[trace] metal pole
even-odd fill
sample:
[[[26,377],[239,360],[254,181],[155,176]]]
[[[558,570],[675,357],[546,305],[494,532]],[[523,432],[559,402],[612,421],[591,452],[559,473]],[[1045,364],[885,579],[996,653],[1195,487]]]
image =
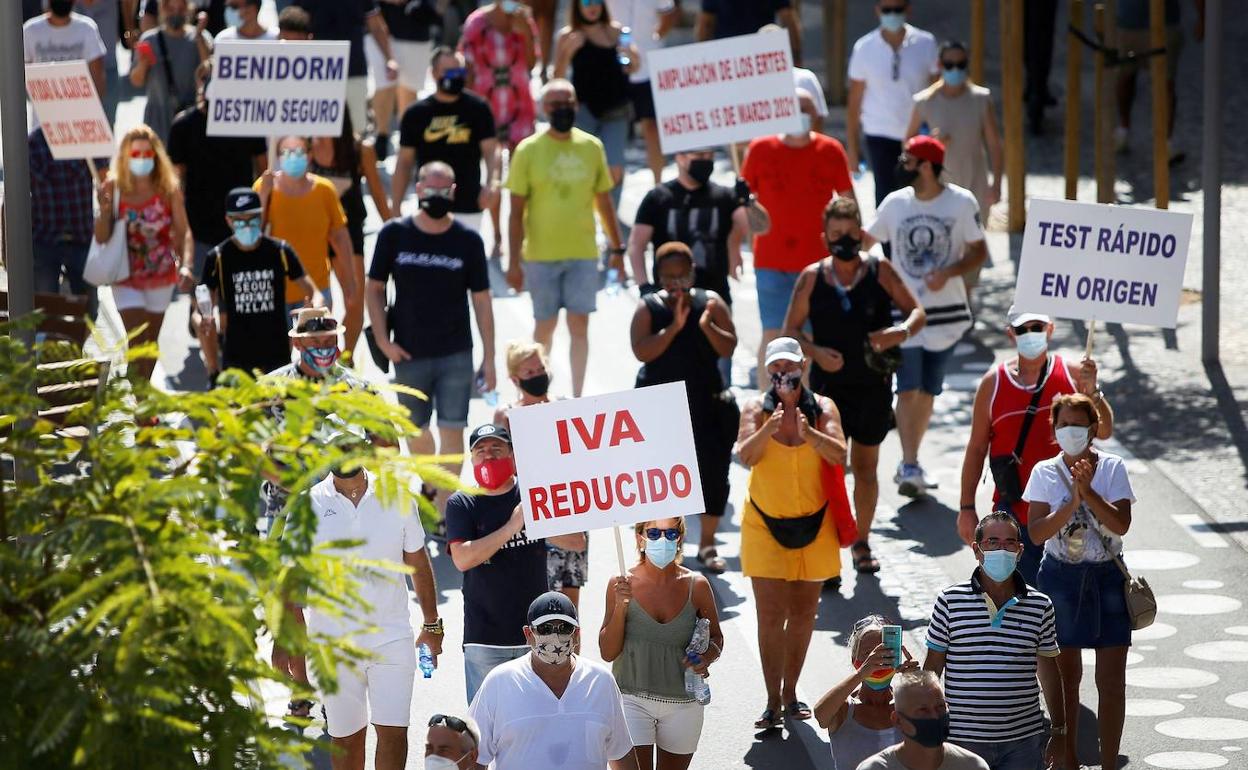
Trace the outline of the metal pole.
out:
[[[1008,231],[1016,233],[1023,232],[1025,225],[1025,142],[1023,134],[1023,0],[1001,0],[1003,86],[1005,161],[1008,193],[1007,197]]]
[[[3,116],[0,126],[4,166],[4,189],[5,259],[8,281],[8,297],[10,318],[15,320],[34,312],[33,246],[29,181],[29,161],[26,125],[25,67],[23,50],[21,2],[1,2],[0,7],[0,112]],[[17,333],[17,337],[29,347],[33,342],[33,330],[28,329]]]
[[[1202,161],[1203,219],[1202,322],[1202,358],[1205,363],[1218,363],[1220,356],[1220,252],[1221,158],[1222,120],[1221,110],[1222,88],[1222,46],[1223,0],[1207,0],[1205,11],[1204,71]]]
[[[1079,150],[1081,91],[1081,65],[1082,43],[1072,32],[1068,34],[1067,58],[1066,101],[1064,155],[1065,197],[1069,200],[1076,200],[1079,171]],[[1070,0],[1071,25],[1082,29],[1084,21],[1084,7],[1083,0]]]

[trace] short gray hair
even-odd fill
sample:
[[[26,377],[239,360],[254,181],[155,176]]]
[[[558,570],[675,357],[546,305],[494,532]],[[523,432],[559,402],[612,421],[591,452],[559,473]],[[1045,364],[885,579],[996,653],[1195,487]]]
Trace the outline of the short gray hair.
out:
[[[455,174],[453,168],[447,163],[440,161],[431,161],[421,166],[418,172],[418,181],[423,181],[431,174],[447,178],[453,183],[455,180]]]
[[[576,91],[574,86],[571,81],[563,78],[553,78],[542,87],[539,97],[539,101],[544,101],[547,95],[553,91],[565,91],[569,93],[574,97],[576,96]]]
[[[932,689],[943,694],[943,690],[939,678],[934,672],[922,669],[899,672],[892,682],[894,701],[900,711],[903,701],[908,701],[911,692],[921,689]]]

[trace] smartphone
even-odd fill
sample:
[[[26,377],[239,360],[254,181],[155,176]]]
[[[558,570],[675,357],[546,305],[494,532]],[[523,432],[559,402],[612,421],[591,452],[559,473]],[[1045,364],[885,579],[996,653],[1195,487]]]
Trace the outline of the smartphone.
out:
[[[898,625],[884,625],[881,630],[882,643],[885,647],[893,651],[893,668],[901,667],[902,659],[902,648],[901,627]]]

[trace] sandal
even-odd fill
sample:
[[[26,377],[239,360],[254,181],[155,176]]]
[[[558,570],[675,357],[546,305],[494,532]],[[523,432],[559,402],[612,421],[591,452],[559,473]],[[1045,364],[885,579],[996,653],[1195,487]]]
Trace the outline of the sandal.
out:
[[[880,572],[880,564],[878,560],[873,557],[870,546],[864,541],[858,541],[851,547],[851,554],[853,557],[853,565],[856,571],[860,574],[874,574]]]
[[[727,570],[727,565],[724,559],[718,555],[716,548],[713,546],[706,546],[699,549],[696,559],[703,567],[704,571],[713,574],[722,574]]]
[[[803,702],[799,701],[794,701],[785,708],[785,714],[794,720],[803,721],[809,720],[812,716],[812,712],[809,706]]]
[[[782,711],[778,709],[766,708],[755,722],[753,727],[757,730],[766,730],[777,729],[781,727],[783,723],[783,716]]]

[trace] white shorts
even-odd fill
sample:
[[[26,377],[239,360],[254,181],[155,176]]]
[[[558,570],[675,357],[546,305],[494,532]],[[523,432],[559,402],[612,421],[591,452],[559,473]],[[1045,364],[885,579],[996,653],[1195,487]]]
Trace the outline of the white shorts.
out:
[[[365,36],[366,59],[373,81],[374,91],[400,86],[408,91],[419,94],[426,86],[429,76],[433,43],[429,41],[423,42],[399,40],[392,37],[390,41],[391,49],[399,68],[398,80],[388,80],[386,76],[385,58],[372,36]]]
[[[680,755],[691,755],[696,751],[702,730],[705,707],[695,701],[676,703],[662,701],[626,693],[623,697],[623,708],[631,740],[634,746],[656,745],[668,753]]]
[[[368,119],[368,77],[348,77],[347,82],[345,99],[353,130],[358,135],[365,135]]]
[[[401,727],[408,727],[415,674],[417,666],[414,638],[406,637],[369,650],[377,659],[360,663],[358,669],[352,664],[340,664],[337,669],[338,692],[324,695],[327,729],[331,737],[341,738],[350,736],[365,728],[370,722],[375,725]]]
[[[174,291],[173,284],[166,286],[146,289],[142,289],[121,285],[111,285],[115,306],[118,311],[137,309],[141,309],[154,314],[163,314],[171,303]]]

